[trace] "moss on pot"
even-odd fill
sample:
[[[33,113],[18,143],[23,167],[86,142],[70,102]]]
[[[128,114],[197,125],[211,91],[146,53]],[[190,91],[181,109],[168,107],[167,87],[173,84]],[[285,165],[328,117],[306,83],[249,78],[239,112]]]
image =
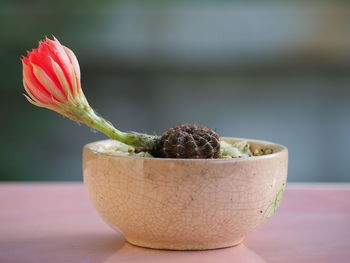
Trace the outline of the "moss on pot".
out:
[[[240,141],[233,143],[229,143],[224,141],[220,141],[221,148],[217,158],[224,159],[238,158],[242,158],[254,156],[259,156],[273,153],[273,150],[268,148],[264,149],[256,150],[252,150],[249,142],[245,140]],[[112,145],[103,145],[95,146],[94,149],[96,152],[109,154],[121,156],[131,156],[140,157],[151,158],[158,157],[153,155],[148,152],[143,151],[139,151],[133,147],[120,142],[117,142]]]

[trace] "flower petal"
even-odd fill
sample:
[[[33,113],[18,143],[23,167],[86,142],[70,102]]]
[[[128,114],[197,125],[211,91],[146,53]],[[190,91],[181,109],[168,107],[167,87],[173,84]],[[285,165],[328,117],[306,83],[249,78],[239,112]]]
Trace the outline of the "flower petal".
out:
[[[71,92],[70,87],[68,82],[63,71],[59,65],[60,64],[56,63],[51,57],[51,61],[53,69],[59,81],[61,86],[63,89],[65,93],[67,98],[72,94],[70,94]]]
[[[60,84],[58,80],[53,71],[52,65],[51,62],[50,57],[56,57],[56,55],[50,50],[49,45],[45,42],[40,42],[39,45],[38,49],[34,50],[29,54],[28,58],[31,64],[40,65],[40,66],[46,73],[59,89],[61,89]]]
[[[79,64],[76,57],[72,51],[68,48],[64,46],[63,47],[67,55],[68,56],[73,67],[74,73],[74,80],[72,81],[73,91],[74,94],[77,95],[79,94],[81,89],[80,84],[80,69]]]
[[[50,94],[41,84],[36,78],[33,73],[31,69],[31,65],[27,65],[26,63],[22,61],[23,67],[23,78],[24,86],[29,95],[35,100],[45,104],[52,104],[51,96]]]
[[[51,94],[54,98],[60,101],[64,101],[66,97],[64,93],[62,93],[60,89],[54,82],[46,73],[42,68],[34,64],[33,65],[33,72],[35,76],[39,81]]]
[[[64,49],[69,58],[71,63],[72,63],[74,70],[75,73],[77,78],[80,80],[80,67],[77,59],[74,53],[68,48],[64,46],[63,47]]]
[[[50,46],[50,50],[57,56],[58,61],[54,60],[58,63],[59,63],[65,74],[68,82],[70,85],[71,90],[73,91],[73,84],[72,86],[74,79],[74,70],[69,58],[66,53],[63,47],[60,43],[55,37],[54,41],[50,40],[47,40],[48,45]]]

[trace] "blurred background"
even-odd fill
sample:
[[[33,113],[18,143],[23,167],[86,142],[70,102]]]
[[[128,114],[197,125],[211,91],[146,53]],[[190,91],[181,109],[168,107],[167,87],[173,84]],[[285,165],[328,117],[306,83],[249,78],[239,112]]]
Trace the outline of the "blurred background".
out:
[[[350,1],[238,1],[78,1],[0,1],[0,73],[2,82],[0,86],[0,181],[82,181],[81,150],[85,143],[106,138],[101,134],[95,133],[50,111],[30,105],[23,96],[20,56],[36,46],[39,39],[53,35],[75,52],[81,65],[83,89],[91,105],[120,129],[159,134],[174,124],[197,123],[216,129],[221,136],[245,137],[274,141],[286,145],[290,151],[289,181],[306,182],[349,182],[350,160]]]

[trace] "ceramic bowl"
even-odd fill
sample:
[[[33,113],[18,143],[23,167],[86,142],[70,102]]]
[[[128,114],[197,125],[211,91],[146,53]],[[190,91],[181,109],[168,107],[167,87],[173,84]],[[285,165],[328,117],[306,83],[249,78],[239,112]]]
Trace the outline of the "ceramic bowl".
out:
[[[112,147],[119,143],[112,140],[99,141],[88,144],[83,149],[83,162],[84,182],[88,190],[89,196],[98,212],[108,225],[122,233],[128,242],[138,246],[161,249],[184,250],[199,250],[229,247],[241,243],[244,237],[269,219],[274,213],[280,202],[286,184],[288,164],[288,152],[286,147],[274,143],[247,139],[253,149],[266,147],[274,149],[273,154],[263,156],[232,159],[177,159],[126,157],[97,152],[98,147]],[[243,140],[238,138],[221,138],[228,142]]]

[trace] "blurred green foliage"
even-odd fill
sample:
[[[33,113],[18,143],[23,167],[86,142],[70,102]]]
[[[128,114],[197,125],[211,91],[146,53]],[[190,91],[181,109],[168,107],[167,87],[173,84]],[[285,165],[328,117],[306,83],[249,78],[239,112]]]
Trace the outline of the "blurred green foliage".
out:
[[[195,122],[215,128],[224,136],[251,137],[276,141],[288,146],[291,154],[290,181],[349,181],[348,172],[350,168],[347,155],[350,144],[348,136],[350,132],[350,77],[349,73],[350,61],[350,3],[346,1],[292,1],[283,2],[267,1],[263,2],[257,1],[84,1],[0,1],[0,73],[2,82],[0,86],[1,101],[0,106],[0,181],[50,181],[81,180],[81,149],[84,144],[104,137],[46,110],[33,107],[23,97],[20,57],[28,50],[37,46],[38,41],[46,36],[54,35],[75,52],[81,65],[83,89],[93,107],[123,130],[133,130],[152,133],[160,133],[170,126],[181,123]]]

